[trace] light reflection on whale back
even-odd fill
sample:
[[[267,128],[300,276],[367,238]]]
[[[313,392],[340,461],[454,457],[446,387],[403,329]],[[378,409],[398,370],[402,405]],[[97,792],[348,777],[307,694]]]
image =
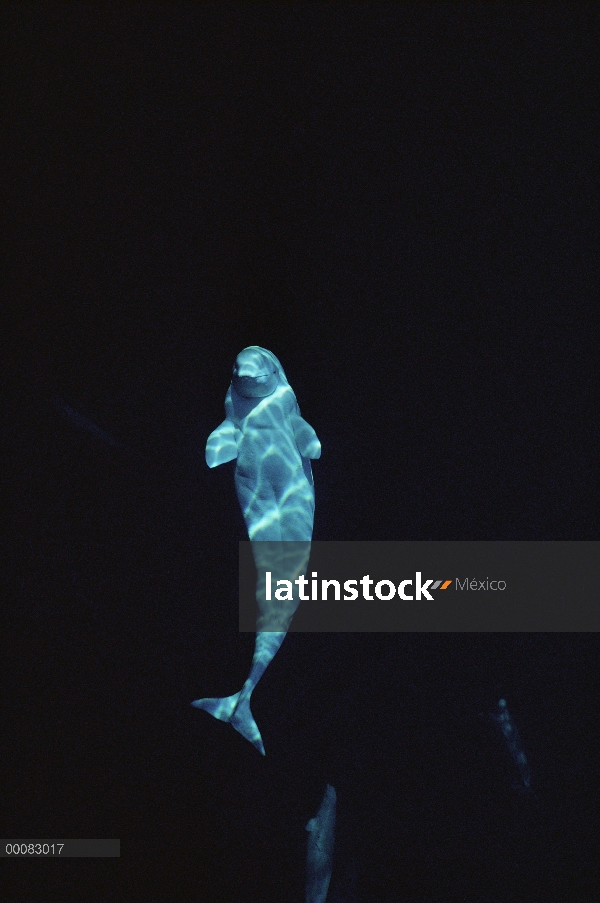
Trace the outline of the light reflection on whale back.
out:
[[[298,442],[297,434],[310,430],[313,443],[317,436],[302,419],[296,397],[277,358],[270,352],[257,346],[252,346],[239,353],[234,366],[232,382],[225,400],[226,416],[239,431],[235,477],[236,491],[247,528],[258,573],[256,596],[259,611],[257,630],[286,631],[299,603],[297,587],[290,601],[266,600],[264,574],[269,570],[275,579],[286,579],[292,582],[305,571],[309,559],[314,517],[315,498],[310,459],[302,455],[299,446],[305,451],[304,443]]]
[[[247,386],[239,386],[235,374],[225,400],[226,416],[240,433],[237,442],[237,461],[235,475],[236,490],[248,531],[250,540],[310,541],[312,536],[315,502],[313,478],[309,457],[301,454],[296,435],[303,424],[295,395],[277,358],[269,352],[254,345],[237,355],[236,366],[251,354],[262,360],[265,370],[268,365],[275,370],[276,380],[273,390],[265,397],[244,397],[237,389],[247,390]],[[245,370],[259,369],[252,360]]]

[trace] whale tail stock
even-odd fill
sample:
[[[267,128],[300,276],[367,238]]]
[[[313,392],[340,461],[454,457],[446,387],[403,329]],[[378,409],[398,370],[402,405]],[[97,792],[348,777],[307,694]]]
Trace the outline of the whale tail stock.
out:
[[[232,727],[253,745],[264,756],[265,751],[261,735],[250,709],[250,696],[241,697],[242,690],[238,692],[228,697],[218,698],[205,698],[196,700],[190,704],[195,707],[204,710],[219,720],[230,723]]]
[[[281,645],[286,635],[285,631],[258,632],[255,641],[255,649],[250,673],[243,687],[239,692],[228,697],[218,698],[206,698],[193,701],[192,705],[208,712],[219,720],[229,723],[263,755],[266,755],[261,735],[250,709],[250,697],[257,683]]]

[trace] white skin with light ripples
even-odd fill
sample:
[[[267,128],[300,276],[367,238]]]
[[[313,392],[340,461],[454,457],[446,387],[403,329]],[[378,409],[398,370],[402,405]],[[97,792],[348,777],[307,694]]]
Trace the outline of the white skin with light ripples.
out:
[[[295,395],[277,358],[269,351],[258,346],[249,346],[238,355],[225,401],[226,420],[208,437],[205,460],[210,468],[235,459],[235,487],[247,528],[259,574],[266,569],[292,580],[305,571],[309,559],[313,525],[315,497],[310,459],[320,458],[321,447],[314,430],[301,416]],[[229,697],[200,699],[191,704],[229,723],[264,755],[262,738],[250,710],[250,695],[282,643],[299,601],[297,590],[292,601],[268,603],[265,597],[264,580],[259,577],[256,594],[259,612],[254,656],[249,676],[240,692]]]

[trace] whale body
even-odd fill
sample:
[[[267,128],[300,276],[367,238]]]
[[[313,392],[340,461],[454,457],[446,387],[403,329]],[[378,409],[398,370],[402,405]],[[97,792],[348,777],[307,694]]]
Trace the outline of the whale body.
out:
[[[336,792],[333,786],[328,784],[325,791],[321,805],[316,816],[309,821],[306,827],[308,833],[306,879],[306,903],[325,903],[331,879],[335,838],[336,812],[337,799]]]
[[[68,405],[59,397],[55,396],[53,400],[53,405],[56,411],[77,428],[83,430],[108,445],[115,447],[120,444],[105,431],[99,427],[91,420]]]
[[[250,695],[283,641],[299,601],[298,591],[285,603],[277,601],[277,609],[266,599],[264,577],[266,571],[292,581],[305,570],[309,559],[314,517],[315,499],[311,460],[321,457],[321,446],[314,430],[301,416],[297,400],[280,363],[273,353],[259,346],[249,346],[237,356],[230,385],[225,398],[225,420],[209,436],[206,447],[206,461],[210,469],[236,459],[234,479],[237,497],[243,514],[259,576],[256,591],[258,607],[257,633],[251,672],[241,691],[229,697],[200,699],[191,704],[221,720],[228,722],[264,755],[264,747],[260,733],[250,711]]]
[[[519,771],[524,789],[529,792],[536,795],[530,785],[531,777],[531,771],[526,756],[522,747],[520,736],[515,724],[508,710],[506,699],[501,698],[498,703],[498,715],[491,716],[500,729],[509,752],[513,760]]]

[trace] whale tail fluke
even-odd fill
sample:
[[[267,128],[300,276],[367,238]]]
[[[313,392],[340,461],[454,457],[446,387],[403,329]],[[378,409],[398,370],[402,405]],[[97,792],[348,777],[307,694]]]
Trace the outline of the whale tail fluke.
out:
[[[225,722],[229,722],[235,710],[239,700],[240,692],[227,697],[219,698],[204,698],[193,701],[192,706],[206,711],[214,717]]]
[[[239,703],[230,721],[231,725],[244,737],[264,756],[265,752],[264,746],[260,732],[251,712],[250,707],[250,697],[248,696],[239,701]]]
[[[240,700],[241,690],[239,692],[228,697],[218,698],[205,698],[196,700],[191,703],[194,707],[204,710],[219,720],[230,723],[232,727],[253,745],[264,756],[265,751],[261,735],[250,709],[250,701],[248,695]]]

